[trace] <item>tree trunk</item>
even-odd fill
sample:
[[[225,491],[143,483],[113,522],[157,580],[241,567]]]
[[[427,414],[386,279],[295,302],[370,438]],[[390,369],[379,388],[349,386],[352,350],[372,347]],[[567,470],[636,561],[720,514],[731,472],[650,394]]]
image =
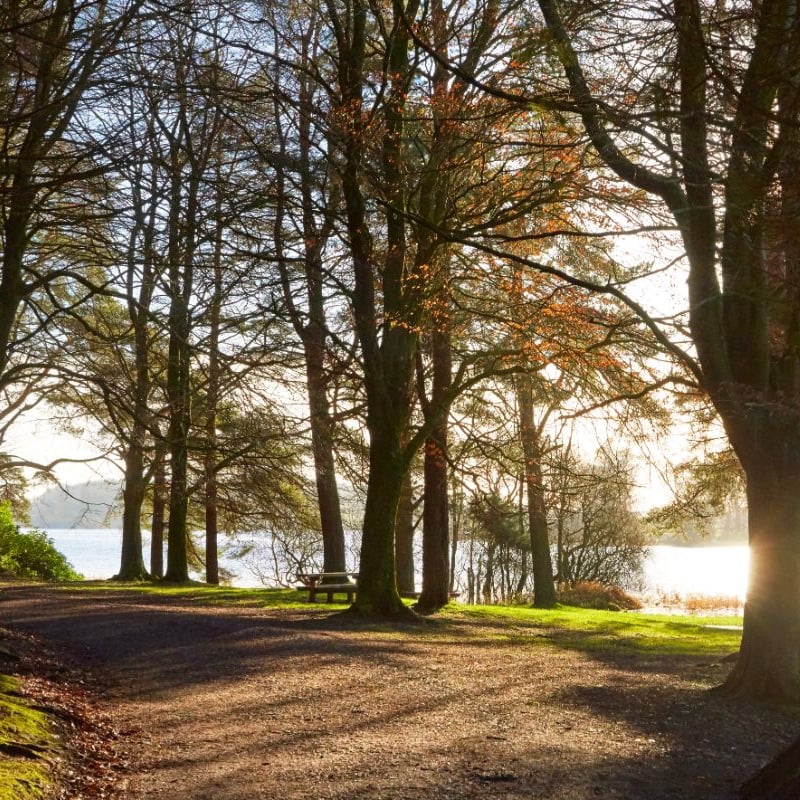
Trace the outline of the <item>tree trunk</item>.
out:
[[[800,738],[779,754],[740,787],[739,800],[796,800],[800,795]]]
[[[218,189],[215,201],[215,229],[213,263],[213,291],[208,310],[209,317],[208,369],[206,396],[204,475],[205,552],[206,570],[206,584],[219,585],[218,528],[218,499],[217,454],[218,449],[217,420],[220,389],[220,367],[219,348],[223,289],[222,252],[223,227],[222,220],[222,195]],[[216,178],[219,186],[221,181],[220,166],[221,154],[217,153]]]
[[[417,607],[422,613],[431,613],[445,606],[449,600],[449,512],[448,481],[446,457],[446,424],[438,428],[426,442],[424,458],[425,491],[423,513],[423,565],[422,590]]]
[[[533,379],[528,373],[516,376],[515,384],[519,409],[519,427],[525,465],[525,483],[528,502],[528,516],[532,555],[532,569],[534,585],[534,606],[540,608],[553,608],[556,604],[556,596],[547,520],[543,473],[542,474],[540,435],[534,421],[534,408]]]
[[[153,483],[153,489],[150,562],[150,571],[153,578],[162,578],[164,573],[164,566],[163,551],[165,524],[165,507],[166,485],[165,454],[162,446],[158,445],[156,455]]]
[[[397,589],[394,550],[394,533],[397,510],[406,469],[399,453],[399,441],[383,447],[385,441],[373,436],[370,448],[370,464],[360,557],[359,578],[359,587],[353,611],[365,616],[394,617],[408,616],[412,614],[403,603]]]
[[[397,583],[398,589],[401,595],[413,595],[415,591],[415,569],[413,543],[414,537],[414,506],[413,489],[410,470],[403,479],[395,529],[395,552]]]
[[[487,546],[486,557],[486,572],[482,589],[482,596],[484,604],[491,604],[493,600],[494,576],[494,560],[496,545],[489,542]]]
[[[307,327],[303,338],[306,366],[307,389],[310,412],[310,422],[316,486],[323,543],[323,564],[325,572],[341,572],[346,570],[345,541],[333,450],[332,422],[328,397],[328,382],[324,361],[325,337],[324,322],[318,321]]]
[[[167,535],[167,567],[164,579],[169,582],[184,583],[189,582],[187,537],[188,499],[188,445],[190,421],[190,341],[189,301],[192,288],[192,243],[184,238],[184,226],[181,222],[182,200],[180,185],[181,176],[174,166],[173,187],[173,216],[170,233],[170,307],[169,320],[170,330],[168,350],[167,384],[170,418],[167,437],[170,455],[170,476],[169,515]],[[191,185],[187,213],[192,221],[197,210],[195,193],[196,187]]]
[[[763,436],[759,442],[751,441],[751,448],[757,448],[757,454],[747,454],[741,459],[746,472],[747,484],[750,559],[749,582],[744,614],[744,629],[740,652],[735,666],[722,688],[723,692],[777,702],[800,701],[800,499],[798,471],[794,463],[798,457],[798,446],[793,437]]]
[[[422,403],[427,415],[432,416],[436,423],[425,444],[424,461],[423,560],[422,591],[417,608],[424,613],[433,613],[449,603],[449,534],[448,455],[448,427],[449,405],[447,400],[452,381],[452,361],[450,323],[449,316],[444,310],[433,318],[434,328],[431,334],[431,351],[433,371],[430,404]],[[442,272],[447,273],[447,260],[441,266]],[[443,310],[447,308],[446,296],[442,303]]]
[[[167,566],[163,580],[175,583],[189,583],[187,538],[188,534],[188,502],[187,469],[188,456],[186,427],[180,410],[173,410],[173,414],[177,417],[170,425],[170,435],[171,443],[170,452],[171,478],[169,500],[169,515],[167,529]]]
[[[302,202],[302,227],[304,246],[304,284],[308,306],[304,310],[296,304],[293,273],[294,255],[286,256],[284,241],[284,221],[293,191],[286,188],[288,182],[282,167],[276,172],[276,204],[273,236],[285,305],[291,322],[303,345],[306,373],[306,384],[317,496],[323,543],[323,566],[325,572],[340,572],[346,569],[346,548],[334,459],[333,424],[328,395],[330,378],[325,360],[328,335],[325,306],[325,270],[323,252],[334,227],[330,221],[320,222],[316,214],[319,186],[312,167],[313,155],[312,119],[314,114],[313,92],[306,77],[301,79],[298,109],[300,183]],[[285,111],[281,102],[275,101],[275,126],[279,133],[280,153],[285,156],[287,145],[282,134],[282,122]],[[312,38],[300,41],[304,58],[312,62]]]
[[[213,455],[205,457],[213,463],[206,462],[205,491],[205,537],[206,583],[210,585],[219,585],[218,528],[217,489],[217,480]]]
[[[135,430],[128,446],[125,461],[125,480],[123,492],[123,513],[121,559],[119,572],[114,576],[114,580],[127,581],[136,581],[145,580],[149,578],[144,562],[142,548],[141,513],[147,485],[144,473],[144,461],[140,439],[144,432]]]

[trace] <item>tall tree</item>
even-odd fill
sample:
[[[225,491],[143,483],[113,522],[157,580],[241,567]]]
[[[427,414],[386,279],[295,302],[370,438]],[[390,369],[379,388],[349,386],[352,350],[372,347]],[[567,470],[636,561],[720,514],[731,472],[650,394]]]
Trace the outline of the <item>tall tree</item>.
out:
[[[800,356],[796,334],[800,302],[796,240],[789,231],[796,226],[796,175],[800,94],[797,79],[800,56],[800,21],[794,1],[768,0],[726,10],[724,5],[681,0],[651,8],[625,4],[577,6],[566,19],[557,0],[540,0],[539,4],[567,81],[569,94],[559,99],[578,114],[598,155],[620,178],[660,199],[672,215],[685,248],[688,265],[689,326],[697,354],[694,371],[717,410],[746,475],[751,563],[741,651],[724,688],[731,693],[777,700],[800,698],[800,427],[797,423],[800,384],[796,379]],[[636,76],[628,69],[629,24],[638,32]],[[593,14],[608,14],[600,43],[589,30]],[[602,93],[590,71],[608,68],[609,94]],[[594,58],[594,46],[602,46],[602,56]]]
[[[71,282],[87,296],[102,288],[80,267],[86,263],[83,257],[70,258],[70,233],[81,234],[83,250],[91,249],[91,202],[99,180],[109,165],[90,130],[93,104],[101,105],[109,87],[100,76],[124,29],[138,10],[137,2],[86,3],[75,0],[27,0],[2,4],[0,14],[0,224],[0,396],[13,405],[20,400],[10,390],[21,384],[25,393],[32,377],[38,379],[49,367],[37,358],[30,363],[21,355],[62,310],[49,290],[56,282]],[[37,298],[44,297],[49,309],[41,313],[31,312]],[[53,235],[62,239],[61,247],[54,246]],[[3,406],[0,417],[9,410]]]
[[[275,43],[275,60],[264,76],[274,113],[268,124],[269,133],[259,147],[260,155],[275,173],[273,238],[286,313],[302,345],[316,488],[323,544],[323,571],[340,573],[346,569],[344,532],[335,461],[334,438],[335,423],[331,410],[330,392],[332,380],[330,350],[334,338],[329,328],[327,308],[331,302],[326,251],[330,244],[340,201],[338,185],[325,153],[329,106],[324,77],[327,65],[324,46],[325,18],[319,7],[309,5],[296,16],[276,7],[270,9],[270,30]]]

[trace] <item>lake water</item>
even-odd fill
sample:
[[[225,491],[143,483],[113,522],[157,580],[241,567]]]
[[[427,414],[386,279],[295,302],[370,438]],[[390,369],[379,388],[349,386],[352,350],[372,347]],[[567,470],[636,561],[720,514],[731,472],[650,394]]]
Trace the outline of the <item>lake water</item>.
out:
[[[679,547],[658,545],[650,548],[644,572],[644,594],[650,598],[677,595],[683,598],[695,595],[736,597],[743,601],[746,589],[748,562],[748,550],[745,546]],[[47,532],[57,547],[68,559],[75,569],[89,579],[104,579],[110,577],[119,570],[121,531],[105,530],[51,530]],[[220,565],[236,575],[231,584],[242,587],[255,587],[263,585],[251,562],[232,559],[221,556]],[[145,563],[149,563],[149,540],[145,537]]]

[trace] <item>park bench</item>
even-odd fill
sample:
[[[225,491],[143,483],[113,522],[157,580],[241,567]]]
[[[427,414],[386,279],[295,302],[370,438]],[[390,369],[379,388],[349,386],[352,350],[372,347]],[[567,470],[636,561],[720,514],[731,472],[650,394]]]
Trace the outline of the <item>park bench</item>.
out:
[[[358,587],[359,572],[317,572],[315,573],[297,573],[297,579],[303,584],[297,589],[309,591],[309,602],[314,602],[318,593],[326,594],[328,602],[333,602],[334,594],[345,594],[348,602],[352,602]]]

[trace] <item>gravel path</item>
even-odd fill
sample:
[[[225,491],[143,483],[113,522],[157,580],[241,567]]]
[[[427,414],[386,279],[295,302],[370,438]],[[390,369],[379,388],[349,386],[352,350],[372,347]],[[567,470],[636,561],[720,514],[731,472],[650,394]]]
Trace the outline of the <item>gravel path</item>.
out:
[[[315,612],[204,607],[181,600],[148,599],[133,593],[114,594],[14,586],[0,590],[0,620],[9,627],[41,638],[87,671],[103,689],[98,705],[122,734],[117,744],[130,762],[115,789],[116,797],[146,800],[459,800],[487,798],[577,800],[600,797],[618,800],[730,800],[736,786],[775,752],[796,737],[800,720],[780,711],[737,703],[707,692],[727,667],[685,657],[603,656],[559,648],[544,631],[521,628],[510,638],[508,626],[444,620],[398,628],[368,625],[337,615]]]

